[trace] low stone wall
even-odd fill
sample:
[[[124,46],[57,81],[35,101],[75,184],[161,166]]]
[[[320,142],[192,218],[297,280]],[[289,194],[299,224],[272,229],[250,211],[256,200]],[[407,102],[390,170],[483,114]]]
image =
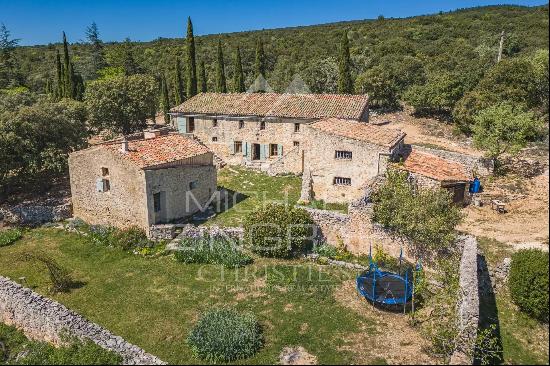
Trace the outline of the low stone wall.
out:
[[[82,340],[88,339],[105,349],[113,351],[122,356],[124,364],[134,365],[167,364],[158,358],[127,342],[120,337],[114,335],[100,326],[91,322],[57,302],[42,296],[0,275],[0,321],[6,324],[14,326],[23,331],[28,338],[45,341],[58,345],[62,344],[61,334],[66,334]]]
[[[196,226],[190,224],[183,226],[182,232],[173,240],[169,243],[166,249],[168,251],[177,251],[180,247],[180,241],[185,238],[198,238],[207,235],[211,237],[221,237],[233,240],[238,244],[241,245],[244,238],[244,229],[240,227],[224,227],[212,226],[208,227],[202,226]]]
[[[475,341],[477,336],[478,326],[480,314],[479,309],[480,301],[479,303],[478,261],[478,247],[476,238],[471,236],[460,237],[460,240],[463,244],[463,250],[460,265],[460,294],[458,306],[458,313],[459,335],[457,348],[451,358],[450,364],[472,364],[473,362]]]
[[[299,147],[295,147],[287,153],[286,153],[268,166],[270,167],[266,171],[268,175],[272,176],[286,174],[290,173],[297,174],[303,173],[301,168],[302,166],[301,151]]]
[[[344,214],[332,211],[303,207],[311,216],[318,228],[317,239],[326,242],[331,245],[344,247],[350,252],[357,255],[368,254],[376,246],[380,246],[389,254],[396,257],[400,256],[401,246],[406,243],[391,235],[386,229],[372,221],[372,204],[365,199],[361,199],[350,203],[348,210],[348,214]],[[408,247],[404,245],[405,250],[404,254],[405,258],[412,259],[407,254]]]
[[[27,202],[12,206],[0,207],[0,221],[4,220],[6,223],[14,225],[23,225],[34,226],[43,224],[49,222],[58,222],[70,218],[72,215],[72,207],[70,198],[64,199],[53,199],[40,202]]]

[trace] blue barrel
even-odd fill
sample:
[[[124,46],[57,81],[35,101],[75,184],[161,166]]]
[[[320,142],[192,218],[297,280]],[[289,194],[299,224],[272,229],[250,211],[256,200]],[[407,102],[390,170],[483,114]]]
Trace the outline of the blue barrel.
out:
[[[476,177],[473,182],[470,182],[469,192],[472,193],[478,193],[480,192],[481,184],[480,179]]]

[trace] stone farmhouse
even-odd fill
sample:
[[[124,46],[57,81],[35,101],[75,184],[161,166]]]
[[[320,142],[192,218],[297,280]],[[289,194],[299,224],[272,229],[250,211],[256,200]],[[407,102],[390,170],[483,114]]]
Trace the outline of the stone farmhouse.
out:
[[[90,223],[123,227],[137,225],[149,233],[160,224],[178,223],[204,209],[212,200],[217,189],[217,168],[224,165],[242,165],[266,172],[271,175],[294,174],[302,176],[301,201],[322,200],[326,202],[348,203],[363,198],[373,185],[386,171],[390,163],[409,172],[409,177],[422,186],[447,188],[452,193],[456,202],[462,202],[466,196],[466,187],[477,161],[453,153],[407,145],[402,131],[369,122],[368,96],[362,95],[323,95],[301,94],[247,93],[237,94],[201,93],[171,110],[171,126],[162,130],[150,129],[138,134],[107,142],[70,154],[69,164],[74,215]]]
[[[251,93],[238,94],[202,93],[171,109],[172,124],[181,134],[192,135],[211,149],[220,164],[243,165],[264,171],[272,175],[281,174],[305,174],[305,184],[310,184],[314,198],[330,202],[345,202],[360,196],[365,182],[385,171],[387,161],[398,154],[403,145],[404,133],[378,126],[370,125],[368,95],[338,95]]]
[[[175,222],[186,218],[201,210],[210,199],[217,188],[217,172],[213,160],[213,154],[208,148],[194,140],[180,134],[166,131],[152,130],[133,136],[104,143],[70,154],[69,164],[73,209],[73,215],[89,223],[121,227],[138,226],[148,232],[151,225]]]

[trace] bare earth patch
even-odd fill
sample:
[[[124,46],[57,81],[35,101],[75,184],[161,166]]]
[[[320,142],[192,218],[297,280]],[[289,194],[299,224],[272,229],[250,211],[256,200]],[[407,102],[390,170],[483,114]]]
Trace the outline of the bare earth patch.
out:
[[[548,250],[549,216],[549,198],[548,194],[549,184],[548,175],[544,174],[530,179],[513,179],[509,177],[500,178],[485,186],[484,201],[489,201],[493,197],[506,201],[506,213],[500,214],[493,210],[488,203],[481,207],[468,206],[464,211],[466,215],[464,222],[458,228],[473,235],[488,237],[511,245],[516,249],[531,247],[539,248]]]
[[[481,152],[473,148],[469,139],[463,136],[457,136],[452,134],[453,127],[450,125],[432,118],[419,118],[411,115],[409,109],[399,112],[382,114],[371,117],[371,122],[376,123],[383,123],[386,127],[394,129],[399,129],[407,134],[406,138],[406,142],[410,144],[414,144],[468,154],[475,156],[480,156]]]
[[[285,347],[281,353],[280,358],[280,364],[285,365],[317,365],[317,357],[308,353],[303,347]]]
[[[367,364],[374,359],[384,359],[389,364],[437,364],[438,360],[425,351],[430,344],[420,335],[418,331],[409,325],[407,316],[399,313],[394,313],[373,308],[366,300],[358,295],[355,286],[355,280],[344,281],[340,288],[335,291],[335,299],[344,306],[353,310],[367,319],[375,319],[375,332],[366,326],[359,332],[345,337],[346,344],[343,348],[354,353],[358,364]]]

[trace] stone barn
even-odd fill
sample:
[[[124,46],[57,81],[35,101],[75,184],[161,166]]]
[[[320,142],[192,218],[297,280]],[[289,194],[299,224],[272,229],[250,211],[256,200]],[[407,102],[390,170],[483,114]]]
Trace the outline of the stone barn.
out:
[[[176,222],[186,218],[201,210],[210,200],[217,188],[217,171],[213,161],[213,154],[207,147],[191,138],[176,133],[162,133],[156,130],[126,139],[107,142],[70,154],[69,165],[73,210],[73,216],[80,218],[89,223],[120,227],[137,226],[148,232],[151,225]]]

